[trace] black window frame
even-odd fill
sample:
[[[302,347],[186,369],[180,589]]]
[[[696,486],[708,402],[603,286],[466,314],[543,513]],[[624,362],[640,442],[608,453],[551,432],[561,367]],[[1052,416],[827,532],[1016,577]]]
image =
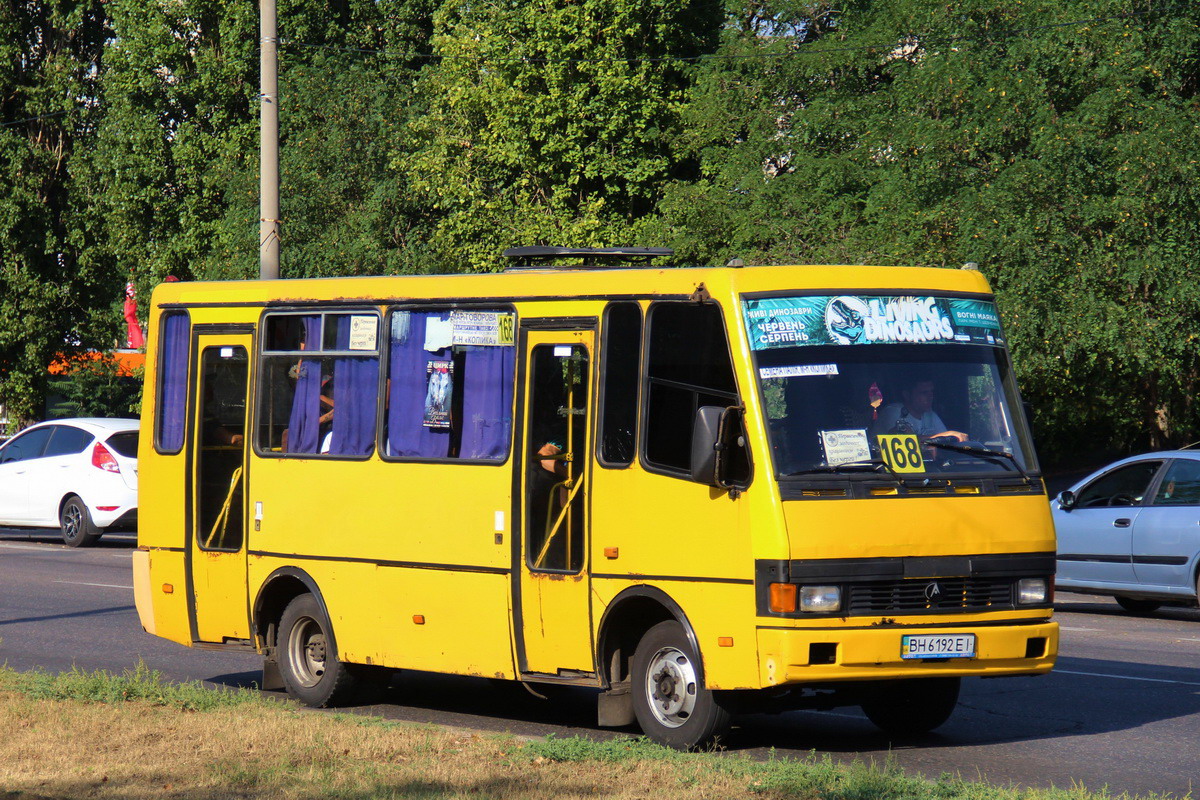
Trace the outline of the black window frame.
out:
[[[190,411],[191,395],[194,388],[192,365],[193,345],[195,334],[195,326],[188,309],[167,308],[158,316],[155,337],[156,344],[155,383],[155,398],[153,432],[153,448],[158,455],[178,455],[182,453],[188,441],[188,424],[191,418]],[[164,404],[163,399],[164,384],[163,380],[166,351],[163,346],[163,332],[166,320],[173,316],[181,316],[187,320],[186,355],[183,364],[183,427],[179,446],[175,448],[165,448],[162,443],[163,433],[162,429]]]
[[[514,437],[517,427],[516,419],[519,412],[515,405],[518,392],[520,360],[520,340],[519,336],[521,317],[515,305],[511,303],[463,302],[436,299],[431,301],[389,304],[384,310],[384,326],[381,333],[385,344],[381,347],[381,384],[377,423],[377,441],[375,452],[381,460],[390,463],[421,464],[462,464],[501,467],[509,466],[515,448]],[[507,449],[503,458],[497,459],[450,457],[398,456],[387,453],[387,388],[391,370],[390,346],[391,342],[392,318],[398,312],[425,312],[480,311],[503,313],[511,313],[513,317],[514,342],[512,346],[514,351],[512,379],[509,401],[511,415]]]
[[[252,364],[256,374],[251,377],[251,405],[248,417],[248,427],[251,432],[251,447],[257,457],[274,459],[307,459],[335,461],[368,461],[380,452],[380,426],[385,384],[384,350],[380,344],[388,329],[384,327],[385,313],[379,307],[359,304],[345,306],[323,304],[315,306],[273,307],[265,310],[260,314]],[[379,365],[375,391],[375,427],[372,451],[364,455],[349,455],[333,453],[289,453],[265,449],[260,446],[260,407],[269,375],[268,360],[297,357],[322,359],[344,357],[368,357],[372,351],[324,350],[324,344],[327,337],[326,316],[372,315],[377,320],[375,357]],[[285,316],[306,317],[321,316],[321,350],[284,350],[270,349],[268,345],[269,336],[268,319]]]
[[[600,360],[596,391],[595,458],[599,465],[607,469],[627,469],[640,459],[641,412],[643,371],[647,358],[646,351],[647,314],[638,300],[622,300],[609,301],[603,312],[599,346]],[[633,384],[635,395],[633,413],[633,452],[627,462],[607,460],[604,453],[604,435],[606,419],[609,359],[608,333],[610,329],[610,317],[613,309],[631,306],[638,311],[638,342]]]
[[[654,332],[654,318],[656,309],[662,306],[693,305],[710,305],[716,307],[726,346],[726,351],[734,390],[732,394],[722,391],[691,384],[698,393],[720,396],[729,395],[728,407],[744,407],[743,392],[738,380],[738,373],[733,355],[728,316],[723,305],[718,300],[689,300],[657,300],[652,302],[644,312],[641,378],[639,382],[638,440],[638,455],[642,468],[648,472],[693,482],[688,468],[678,469],[652,461],[648,456],[648,444],[650,428],[649,411],[651,383],[650,366]],[[747,465],[747,474],[745,480],[732,485],[739,490],[746,488],[752,483],[754,475],[754,463],[749,439],[745,432],[745,413],[742,417],[742,434]],[[690,440],[693,421],[689,421],[688,426]]]

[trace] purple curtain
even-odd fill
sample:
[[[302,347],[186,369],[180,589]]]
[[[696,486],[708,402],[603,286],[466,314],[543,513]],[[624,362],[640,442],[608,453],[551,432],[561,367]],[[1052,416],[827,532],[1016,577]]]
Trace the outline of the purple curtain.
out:
[[[190,321],[188,315],[182,312],[171,312],[163,315],[161,323],[160,346],[162,354],[160,362],[159,428],[160,448],[165,451],[177,453],[183,446],[186,412],[186,396]]]
[[[515,347],[478,346],[466,348],[463,389],[463,414],[465,423],[460,454],[464,458],[502,460],[507,454],[512,422],[513,370],[515,355]]]
[[[408,312],[408,327],[390,336],[389,367],[389,399],[387,419],[387,453],[392,456],[428,458],[443,458],[449,455],[450,436],[448,430],[430,428],[423,425],[427,384],[426,363],[431,359],[450,357],[449,349],[429,353],[424,348],[426,320],[430,318],[448,319],[448,312]],[[403,312],[397,312],[393,317],[393,330],[397,328],[396,321]]]
[[[320,444],[319,433],[321,371],[322,366],[320,358],[305,358],[300,360],[289,421],[287,453],[317,453]],[[320,316],[303,316],[306,348],[320,349],[321,320]]]
[[[379,360],[375,356],[336,357],[334,367],[334,408],[332,433],[329,450],[330,454],[360,456],[369,454],[374,450]],[[338,317],[337,349],[349,350],[351,320],[349,316]]]

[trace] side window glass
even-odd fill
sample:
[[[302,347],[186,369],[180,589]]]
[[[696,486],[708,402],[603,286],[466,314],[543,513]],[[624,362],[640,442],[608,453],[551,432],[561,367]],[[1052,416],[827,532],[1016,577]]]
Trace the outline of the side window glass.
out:
[[[24,461],[41,457],[53,430],[53,426],[49,426],[32,430],[21,434],[15,438],[4,447],[0,463],[7,463],[13,461]]]
[[[165,453],[178,453],[183,445],[187,403],[188,364],[190,341],[190,321],[186,312],[168,312],[161,315],[158,344],[157,395],[155,428],[158,449]]]
[[[599,428],[600,462],[610,466],[628,466],[634,459],[636,436],[638,381],[640,360],[642,318],[640,306],[633,302],[612,303],[605,312],[602,348],[603,370],[602,384],[603,390]]]
[[[687,474],[690,470],[691,435],[696,409],[706,405],[727,407],[739,404],[726,335],[719,306],[712,303],[657,303],[649,311],[649,339],[644,419],[646,423],[644,452],[647,463],[672,472]]]
[[[512,430],[513,381],[515,360],[514,313],[502,310],[396,310],[389,317],[384,455],[393,458],[437,459],[450,458],[502,462],[507,458]]]
[[[1140,505],[1154,476],[1161,465],[1162,461],[1146,461],[1127,465],[1102,476],[1079,492],[1077,503],[1078,508]]]
[[[264,320],[263,375],[259,394],[257,444],[260,452],[270,454],[321,454],[362,457],[374,450],[378,396],[380,317],[372,311],[306,313],[283,313],[270,315]]]
[[[53,426],[53,433],[44,451],[44,457],[67,455],[81,453],[93,441],[93,436],[85,431],[68,425]]]
[[[1200,505],[1200,462],[1188,459],[1177,459],[1170,464],[1155,495],[1154,502],[1155,506],[1178,505]]]
[[[529,493],[526,518],[527,562],[532,570],[579,572],[584,564],[585,503],[581,491],[587,480],[581,472],[584,460],[571,456],[586,446],[586,418],[589,365],[588,351],[580,346],[536,345],[529,360],[531,393],[529,422],[531,439],[537,449],[526,463]]]

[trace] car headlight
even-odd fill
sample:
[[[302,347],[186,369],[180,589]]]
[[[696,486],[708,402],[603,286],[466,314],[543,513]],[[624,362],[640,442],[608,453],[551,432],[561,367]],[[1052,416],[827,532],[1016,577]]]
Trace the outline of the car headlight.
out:
[[[804,612],[821,612],[825,613],[838,611],[841,607],[840,586],[801,586],[800,591],[800,610]]]
[[[1021,605],[1045,604],[1049,597],[1048,582],[1045,578],[1024,578],[1017,581],[1016,594],[1016,604]]]

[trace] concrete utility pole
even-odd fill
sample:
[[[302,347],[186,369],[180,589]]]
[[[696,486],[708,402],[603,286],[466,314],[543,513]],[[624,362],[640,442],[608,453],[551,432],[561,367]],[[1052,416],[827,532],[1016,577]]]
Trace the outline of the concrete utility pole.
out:
[[[275,279],[279,277],[279,254],[281,221],[279,208],[278,109],[276,0],[260,0],[260,263],[260,279]]]

